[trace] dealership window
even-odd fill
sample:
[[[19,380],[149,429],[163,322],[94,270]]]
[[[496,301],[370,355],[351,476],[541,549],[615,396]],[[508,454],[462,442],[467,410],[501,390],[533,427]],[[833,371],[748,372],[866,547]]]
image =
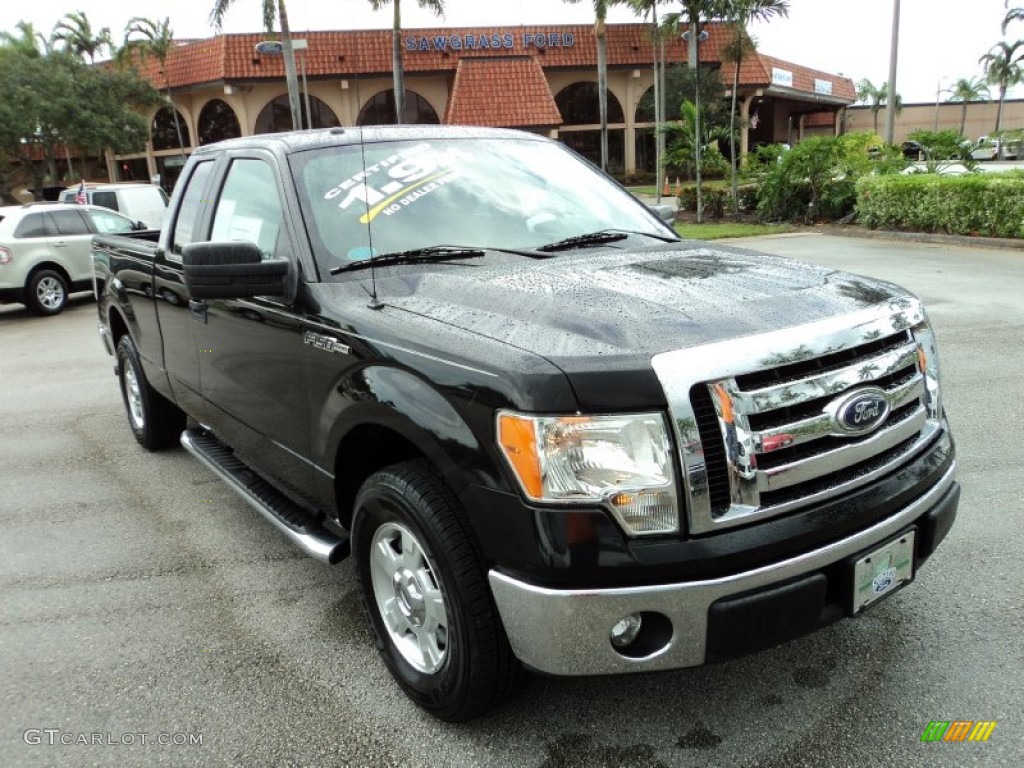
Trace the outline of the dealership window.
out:
[[[273,133],[293,130],[291,111],[287,94],[282,94],[271,101],[262,109],[256,121],[255,134]],[[334,112],[325,102],[314,96],[307,96],[310,104],[309,114],[312,128],[327,128],[340,126],[340,121]],[[300,106],[304,125],[310,122],[307,118],[305,98],[300,96]]]
[[[560,130],[558,136],[559,140],[595,165],[600,167],[601,157],[599,128],[589,130]],[[612,174],[621,174],[624,170],[624,129],[608,129],[608,172]]]
[[[183,115],[177,111],[177,129],[175,125],[174,114],[171,108],[165,106],[158,111],[154,117],[151,128],[152,145],[154,151],[173,149],[192,146],[187,123]],[[178,130],[180,128],[181,141],[179,145]]]
[[[650,86],[639,99],[635,112],[635,122],[639,124],[646,123],[655,123],[655,117],[654,88]]]
[[[237,117],[231,106],[221,99],[213,99],[204,105],[199,115],[197,130],[200,146],[227,139],[241,137],[241,128]]]
[[[359,114],[357,124],[361,126],[366,125],[390,125],[395,123],[395,110],[394,89],[389,89],[378,93],[364,104]],[[437,113],[427,100],[414,91],[406,89],[405,94],[405,124],[440,124]]]
[[[570,85],[560,91],[555,98],[556,105],[561,113],[563,125],[575,125],[600,124],[600,118],[598,100],[598,87],[596,83],[590,82],[578,82]],[[619,101],[610,91],[606,91],[607,96],[608,124],[624,123],[624,114]]]

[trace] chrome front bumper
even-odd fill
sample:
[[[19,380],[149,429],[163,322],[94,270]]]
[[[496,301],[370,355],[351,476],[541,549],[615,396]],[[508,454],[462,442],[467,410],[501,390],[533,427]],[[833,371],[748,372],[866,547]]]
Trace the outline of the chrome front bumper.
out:
[[[99,333],[105,349],[111,356],[116,356],[116,351],[112,335],[107,327],[100,323],[97,327],[98,333]]]
[[[891,538],[937,504],[954,485],[955,464],[932,489],[896,514],[864,530],[829,545],[771,565],[722,578],[661,585],[606,589],[561,590],[538,587],[493,570],[488,573],[492,591],[514,653],[525,665],[542,672],[559,675],[593,675],[661,670],[694,666],[705,663],[709,606],[717,600],[784,582],[821,569]],[[667,616],[672,626],[672,637],[662,649],[644,658],[631,658],[618,653],[610,643],[610,630],[623,616],[646,610]]]

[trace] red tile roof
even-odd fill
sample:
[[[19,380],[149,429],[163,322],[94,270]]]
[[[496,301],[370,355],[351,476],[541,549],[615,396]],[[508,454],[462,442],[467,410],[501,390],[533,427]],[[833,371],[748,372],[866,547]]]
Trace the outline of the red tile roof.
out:
[[[404,29],[403,34],[403,66],[406,73],[457,72],[462,61],[483,57],[532,57],[543,70],[594,67],[596,63],[596,39],[591,25],[553,25],[535,29],[525,27]],[[284,74],[283,56],[258,55],[253,47],[267,36],[260,34],[233,34],[184,43],[172,50],[167,67],[172,87],[181,90],[210,83],[281,79]],[[391,74],[392,35],[390,30],[295,32],[294,37],[307,39],[306,64],[308,78]],[[852,81],[756,53],[745,58],[740,70],[742,86],[768,86],[773,65],[793,71],[795,90],[814,94],[814,78],[833,81],[833,96],[854,101],[855,95]],[[652,53],[648,24],[606,25],[608,64],[611,69],[650,66]],[[727,26],[711,22],[706,28],[710,38],[700,45],[700,60],[706,62],[718,62],[731,34]],[[687,44],[677,38],[666,43],[667,61],[682,62],[687,58]],[[149,60],[139,71],[160,88],[166,87],[157,62]],[[723,65],[722,79],[731,84],[732,66]]]
[[[466,57],[459,61],[444,121],[449,124],[478,125],[501,127],[558,126],[563,121],[549,89],[543,70],[535,57],[521,56],[517,57]]]

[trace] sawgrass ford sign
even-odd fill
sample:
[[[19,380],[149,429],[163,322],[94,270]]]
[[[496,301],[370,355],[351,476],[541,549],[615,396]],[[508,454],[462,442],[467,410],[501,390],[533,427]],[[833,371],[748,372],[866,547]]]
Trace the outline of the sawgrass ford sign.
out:
[[[409,52],[492,50],[535,49],[573,47],[575,43],[575,34],[566,32],[549,32],[538,30],[515,33],[485,31],[478,33],[420,36],[409,35],[404,38],[405,49]]]

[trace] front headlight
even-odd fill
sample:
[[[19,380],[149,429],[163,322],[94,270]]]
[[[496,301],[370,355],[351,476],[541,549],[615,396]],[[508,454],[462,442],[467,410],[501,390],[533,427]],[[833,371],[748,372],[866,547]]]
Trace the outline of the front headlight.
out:
[[[918,345],[918,361],[919,369],[924,378],[925,386],[925,403],[929,418],[938,422],[943,417],[942,408],[940,380],[940,369],[938,352],[935,335],[927,319],[913,328],[914,337]]]
[[[610,510],[629,535],[651,535],[673,533],[679,531],[679,516],[670,440],[663,416],[657,413],[607,416],[535,416],[501,411],[497,421],[498,442],[524,493],[530,500],[545,502],[587,502],[603,504]]]

